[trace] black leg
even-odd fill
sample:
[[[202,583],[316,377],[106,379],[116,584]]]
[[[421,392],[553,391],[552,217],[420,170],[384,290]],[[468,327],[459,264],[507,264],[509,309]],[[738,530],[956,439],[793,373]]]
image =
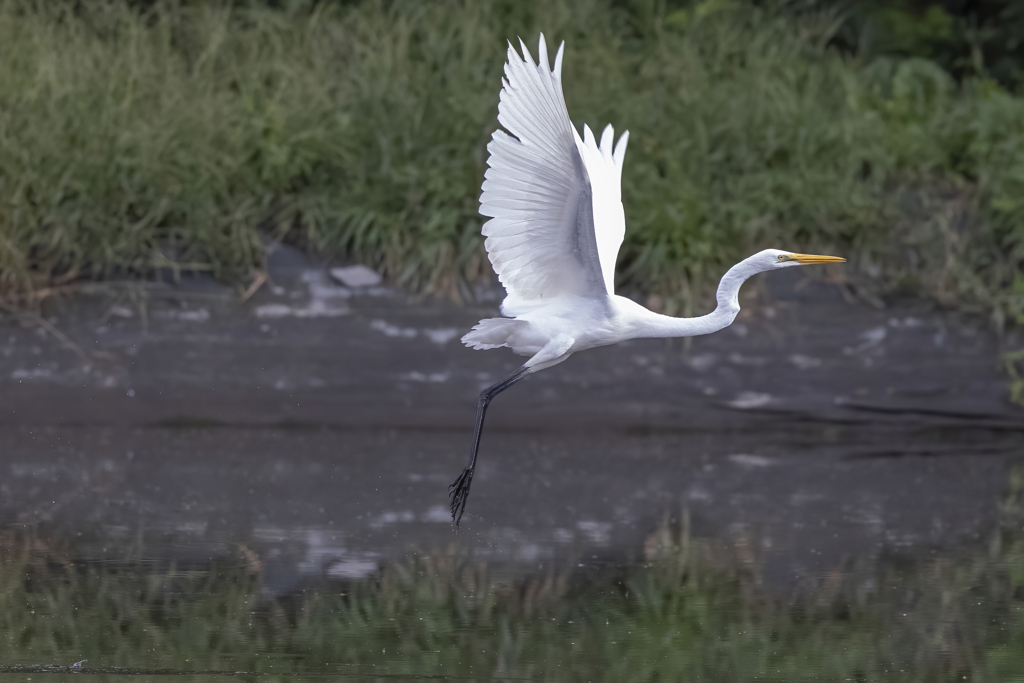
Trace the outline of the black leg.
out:
[[[524,365],[497,383],[487,388],[480,394],[475,426],[468,463],[459,477],[449,486],[450,506],[453,522],[459,526],[465,507],[473,477],[487,406],[493,398],[528,375],[529,369]]]

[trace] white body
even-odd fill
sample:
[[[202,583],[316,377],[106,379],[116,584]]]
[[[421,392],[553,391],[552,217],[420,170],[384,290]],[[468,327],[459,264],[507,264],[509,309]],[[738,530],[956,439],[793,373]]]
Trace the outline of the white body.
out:
[[[501,306],[505,317],[481,320],[461,341],[475,349],[506,348],[530,357],[522,367],[481,393],[468,465],[450,487],[452,521],[460,523],[472,482],[486,410],[493,398],[531,373],[561,363],[576,352],[635,338],[693,336],[714,332],[731,324],[739,311],[738,293],[742,283],[754,273],[806,263],[842,262],[841,258],[798,254],[768,249],[739,262],[723,276],[717,294],[717,309],[698,318],[674,318],[658,314],[614,293],[614,265],[626,228],[620,196],[620,180],[628,136],[625,132],[613,147],[613,127],[606,126],[599,145],[586,125],[582,139],[570,122],[563,98],[560,77],[563,50],[560,46],[552,70],[542,34],[539,46],[539,65],[534,63],[524,44],[521,58],[510,45],[497,118],[506,131],[496,130],[487,148],[490,154],[481,197],[481,214],[491,218],[483,226],[488,256],[508,295]]]
[[[654,313],[630,300],[614,294],[614,265],[626,228],[620,193],[620,179],[629,132],[625,132],[613,147],[614,130],[607,125],[599,143],[586,125],[582,139],[568,118],[560,81],[563,43],[551,69],[543,34],[539,42],[539,65],[534,63],[524,43],[520,57],[510,43],[497,120],[510,132],[496,130],[488,147],[490,154],[481,197],[481,214],[490,217],[482,229],[489,258],[508,294],[501,308],[506,317],[481,320],[461,341],[476,350],[504,347],[531,358],[523,365],[532,372],[560,363],[576,352],[635,338],[695,336],[714,332],[731,324],[739,311],[738,292],[743,281],[758,272],[828,259],[774,250],[762,251],[732,267],[722,279],[717,295],[718,307],[710,314],[695,318],[675,318]]]

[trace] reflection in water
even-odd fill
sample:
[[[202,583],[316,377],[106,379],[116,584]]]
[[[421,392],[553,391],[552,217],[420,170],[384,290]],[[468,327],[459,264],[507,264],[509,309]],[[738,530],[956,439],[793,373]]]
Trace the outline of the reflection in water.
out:
[[[219,558],[186,566],[148,561],[138,545],[118,561],[85,561],[70,543],[33,529],[9,529],[0,534],[1,671],[68,673],[77,661],[83,672],[118,674],[193,673],[196,680],[240,671],[267,677],[346,676],[345,680],[399,680],[429,677],[481,680],[605,681],[723,680],[896,680],[919,681],[1006,680],[1024,675],[1024,515],[1021,500],[1024,472],[1015,471],[1009,496],[1002,503],[1003,524],[986,541],[950,550],[931,549],[849,565],[809,580],[785,596],[761,583],[757,540],[740,536],[727,543],[693,538],[685,521],[666,521],[645,540],[642,561],[622,564],[575,561],[556,569],[508,575],[506,569],[474,561],[458,550],[408,554],[405,560],[378,565],[368,579],[363,564],[306,579],[283,594],[268,588],[264,558],[247,545],[237,544]]]

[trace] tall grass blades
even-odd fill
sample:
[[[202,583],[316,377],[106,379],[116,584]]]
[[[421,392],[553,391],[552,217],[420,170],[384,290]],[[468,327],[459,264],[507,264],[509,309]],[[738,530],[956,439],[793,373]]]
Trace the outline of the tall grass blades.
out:
[[[1022,674],[1024,544],[1020,537],[1020,471],[1011,472],[1011,491],[999,506],[1009,524],[987,540],[953,548],[912,551],[891,558],[853,558],[824,574],[807,576],[796,586],[766,586],[758,566],[759,544],[742,535],[727,543],[691,538],[666,525],[647,539],[644,565],[586,566],[567,559],[563,569],[524,573],[509,567],[480,565],[453,551],[421,554],[385,565],[375,576],[355,581],[308,577],[280,595],[252,549],[199,565],[177,567],[146,560],[84,562],[67,542],[13,528],[0,534],[0,673],[66,673],[69,664],[86,659],[87,674],[105,676],[180,674],[201,682],[246,674],[270,681],[331,677],[361,680],[408,680],[423,678],[649,682],[666,680],[889,681],[897,671],[902,681],[1019,680]]]
[[[536,5],[499,0],[372,1],[305,6],[292,11],[158,0],[139,10],[123,0],[77,3],[0,0],[0,295],[79,277],[146,276],[159,267],[210,271],[222,281],[239,281],[263,265],[263,241],[284,238],[327,254],[359,257],[408,288],[458,294],[462,284],[491,278],[482,249],[477,202],[488,136],[494,127],[506,39],[521,35],[533,44],[542,29],[551,42],[568,41],[563,81],[573,122],[632,129],[623,189],[628,229],[620,260],[620,282],[626,288],[665,294],[675,309],[695,309],[725,267],[755,249],[832,250],[854,257],[858,284],[879,290],[896,286],[996,312],[1001,321],[1022,315],[1024,101],[984,79],[957,83],[934,63],[920,58],[853,59],[827,47],[842,18],[826,11],[796,13],[790,4],[702,1],[678,9],[646,1],[558,0]]]

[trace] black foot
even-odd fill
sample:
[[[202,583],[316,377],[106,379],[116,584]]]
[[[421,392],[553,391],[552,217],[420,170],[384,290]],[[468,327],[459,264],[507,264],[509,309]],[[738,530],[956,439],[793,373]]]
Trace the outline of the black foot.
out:
[[[464,512],[474,472],[474,468],[466,467],[460,475],[449,487],[449,495],[451,500],[449,508],[454,524],[458,527]]]

